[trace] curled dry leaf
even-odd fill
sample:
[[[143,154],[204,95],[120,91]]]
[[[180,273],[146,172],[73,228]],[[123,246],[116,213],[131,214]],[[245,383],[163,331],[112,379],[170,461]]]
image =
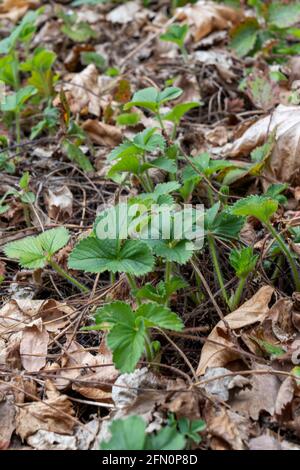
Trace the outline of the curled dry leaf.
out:
[[[210,379],[214,377],[219,377],[221,378],[205,383],[201,388],[205,389],[206,393],[215,397],[222,401],[227,401],[230,395],[230,391],[234,389],[243,388],[249,384],[249,379],[240,375],[232,376],[225,375],[231,372],[229,369],[218,367],[216,368],[208,368],[202,380]],[[224,377],[221,376],[224,375]]]
[[[48,189],[45,195],[45,201],[47,208],[48,216],[52,219],[58,221],[63,222],[72,216],[73,210],[73,195],[69,188],[65,186]]]
[[[296,387],[296,382],[294,378],[292,377],[287,377],[283,382],[280,387],[277,397],[275,405],[275,411],[277,415],[281,416],[284,412],[289,404],[292,402],[294,395]]]
[[[69,84],[65,86],[66,92],[66,96],[68,100],[70,108],[73,113],[82,113],[86,114],[89,113],[98,117],[100,116],[100,90],[98,70],[94,64],[90,64],[81,72],[73,76]]]
[[[30,446],[37,450],[77,450],[76,443],[76,438],[73,436],[69,436],[63,435],[56,433],[43,430],[39,430],[33,435],[28,437],[27,441]]]
[[[20,344],[20,349],[21,361],[24,368],[29,372],[33,372],[38,371],[44,367],[46,363],[48,343],[49,341],[49,334],[43,326],[42,320],[39,319],[34,321],[31,325],[27,326],[23,331],[22,338]]]
[[[16,432],[22,440],[26,439],[40,430],[48,431],[60,434],[72,435],[76,423],[72,418],[75,414],[71,402],[66,395],[59,395],[51,393],[49,397],[41,402],[35,402],[26,404],[20,408],[18,408],[16,420]]]
[[[187,21],[191,28],[191,31],[195,41],[198,41],[212,32],[218,30],[223,30],[228,29],[240,22],[243,17],[241,11],[232,8],[228,6],[221,5],[211,2],[199,0],[196,4],[192,5],[188,4],[182,8],[178,8],[176,11],[178,19],[183,21]]]
[[[82,127],[89,136],[92,141],[93,142],[98,145],[113,147],[119,144],[122,139],[122,135],[120,129],[114,126],[100,122],[96,120],[88,119],[90,120],[85,121]]]
[[[220,321],[212,331],[202,349],[199,365],[197,371],[197,375],[203,375],[208,367],[222,367],[239,357],[239,354],[229,348],[234,346],[231,341],[223,321]],[[269,305],[274,289],[269,286],[263,286],[254,296],[233,312],[226,316],[226,320],[229,326],[233,331],[257,323],[261,323],[265,318],[269,311]],[[210,342],[209,340],[216,342],[217,344]]]
[[[40,0],[4,0],[0,6],[0,19],[7,19],[11,21],[16,22],[25,14],[28,9],[33,8],[37,8],[40,4]]]
[[[231,408],[240,414],[251,418],[254,420],[258,420],[261,412],[268,412],[272,417],[275,411],[275,406],[280,385],[278,378],[272,374],[254,374],[251,380],[251,389],[244,390],[236,394],[234,398],[230,402]],[[266,369],[265,365],[263,368]]]
[[[8,448],[10,444],[11,437],[15,429],[16,424],[15,423],[15,415],[16,413],[12,395],[6,398],[8,399],[3,399],[0,403],[0,450],[4,450]]]
[[[275,131],[275,144],[265,170],[265,174],[275,180],[287,182],[291,181],[295,173],[300,170],[300,164],[298,156],[300,151],[300,106],[289,106],[279,105],[271,114],[259,120],[249,128],[246,131],[243,135],[232,144],[227,145],[224,150],[226,155],[231,157],[248,156],[253,149],[265,143],[270,133]]]
[[[232,411],[222,408],[219,410],[211,409],[205,417],[207,422],[207,429],[211,435],[224,441],[232,450],[245,450],[245,444],[248,440],[249,433],[251,425],[247,419]]]

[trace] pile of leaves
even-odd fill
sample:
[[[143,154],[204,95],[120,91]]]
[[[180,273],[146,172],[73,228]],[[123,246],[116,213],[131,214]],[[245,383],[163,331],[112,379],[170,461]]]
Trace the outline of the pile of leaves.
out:
[[[296,2],[251,0],[176,2],[82,0],[55,2],[4,0],[0,6],[0,301],[0,449],[224,450],[300,449],[300,163],[299,159],[300,107],[300,5]]]

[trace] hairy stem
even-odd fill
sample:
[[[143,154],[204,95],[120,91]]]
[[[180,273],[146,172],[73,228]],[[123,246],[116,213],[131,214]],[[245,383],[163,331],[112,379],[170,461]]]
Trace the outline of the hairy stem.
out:
[[[244,286],[246,282],[246,277],[240,279],[236,290],[233,296],[230,300],[230,309],[233,311],[237,308],[240,302],[241,297],[243,292]]]
[[[270,222],[266,223],[265,222],[266,227],[277,242],[281,250],[286,257],[290,265],[296,289],[299,293],[300,289],[300,278],[298,269],[295,261],[293,258],[291,253],[289,249],[282,238],[277,232],[271,224]]]
[[[222,296],[227,305],[229,305],[229,301],[227,293],[225,287],[222,272],[220,267],[217,253],[215,243],[213,239],[209,234],[208,236],[208,241],[210,253],[212,260],[219,286],[220,287]]]
[[[49,261],[50,266],[59,274],[72,284],[75,286],[80,290],[85,293],[89,293],[90,291],[89,289],[74,278],[69,274],[53,260],[51,258]]]

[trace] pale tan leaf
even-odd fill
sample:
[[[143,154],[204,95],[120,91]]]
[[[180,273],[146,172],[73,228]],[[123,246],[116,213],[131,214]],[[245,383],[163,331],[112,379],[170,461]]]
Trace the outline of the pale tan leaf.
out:
[[[113,147],[119,144],[122,139],[122,135],[120,130],[116,127],[96,120],[89,119],[81,126],[89,136],[94,143],[98,145]]]
[[[81,112],[85,114],[89,113],[99,117],[100,115],[100,95],[99,74],[95,64],[90,64],[81,72],[74,75],[69,84],[65,86],[66,94],[71,111],[76,114]]]
[[[204,374],[207,367],[222,367],[239,357],[238,353],[231,350],[230,347],[234,347],[227,332],[223,321],[220,321],[207,338],[220,344],[217,344],[207,341],[202,348],[199,365],[197,371],[197,375],[201,375]],[[226,316],[226,320],[230,328],[234,330],[249,326],[253,324],[262,322],[265,318],[269,311],[269,305],[274,289],[269,286],[263,286],[254,296],[242,305],[235,311]]]
[[[7,19],[11,21],[16,22],[25,14],[28,9],[33,8],[37,8],[40,4],[40,0],[4,0],[0,5],[0,19]]]
[[[190,26],[193,37],[196,42],[214,31],[229,29],[234,25],[241,21],[243,15],[240,11],[224,5],[219,5],[212,2],[199,0],[195,5],[188,4],[185,6],[176,10],[179,20],[186,21]]]
[[[294,395],[296,387],[296,382],[294,378],[292,377],[287,377],[283,382],[280,387],[277,397],[275,407],[275,411],[277,415],[282,415],[284,412],[287,406],[292,402]]]
[[[73,210],[73,195],[69,188],[65,186],[48,189],[44,197],[47,208],[48,216],[52,219],[57,221],[64,222],[72,216]]]
[[[25,369],[30,372],[38,371],[44,367],[46,363],[47,351],[49,339],[49,334],[43,326],[42,319],[36,320],[29,326],[24,329],[20,345],[20,352],[22,364]]]
[[[275,144],[265,171],[266,175],[276,180],[281,181],[289,182],[294,174],[300,169],[300,162],[298,157],[300,152],[300,106],[289,106],[279,105],[271,114],[259,120],[254,124],[238,139],[232,144],[227,145],[224,150],[225,154],[232,157],[249,156],[250,152],[258,146],[264,144],[269,134],[274,131],[275,133]]]
[[[207,427],[209,432],[215,437],[220,438],[229,444],[230,448],[234,450],[244,450],[246,441],[247,443],[250,428],[250,424],[248,420],[234,412],[223,408],[214,414],[210,413],[210,415],[207,420]]]

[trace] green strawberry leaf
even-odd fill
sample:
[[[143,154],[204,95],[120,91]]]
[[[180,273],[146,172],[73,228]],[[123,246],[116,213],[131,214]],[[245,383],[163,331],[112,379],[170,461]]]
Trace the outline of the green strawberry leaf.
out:
[[[110,428],[111,437],[107,442],[102,441],[100,445],[100,450],[142,450],[146,447],[144,447],[146,435],[146,423],[141,417],[137,416],[130,416],[125,419],[119,419],[115,420],[111,423]]]
[[[184,325],[183,324],[182,320],[178,317],[176,313],[172,312],[168,307],[164,307],[155,303],[148,303],[140,306],[136,311],[136,315],[143,317],[146,327],[156,327],[168,329],[175,331],[182,331]]]
[[[168,121],[174,122],[177,125],[179,125],[180,121],[184,114],[185,114],[193,108],[201,106],[202,103],[192,102],[188,102],[190,103],[184,103],[175,105],[172,109],[172,110],[162,116],[162,119]]]
[[[242,216],[246,217],[251,216],[255,217],[263,223],[268,223],[272,215],[277,211],[278,207],[278,201],[273,199],[262,196],[252,195],[240,200],[233,205],[231,209],[231,213],[238,216]]]
[[[77,244],[70,255],[69,260],[69,268],[81,270],[87,272],[96,273],[100,273],[105,271],[130,273],[136,276],[140,276],[152,271],[154,264],[154,258],[147,244],[143,242],[135,240],[127,240],[119,246],[118,240],[104,239],[101,240],[90,236]]]
[[[241,249],[233,249],[230,254],[229,261],[231,265],[235,270],[236,274],[239,278],[246,278],[255,268],[255,266],[259,257],[258,255],[254,255],[252,247],[246,247]]]

